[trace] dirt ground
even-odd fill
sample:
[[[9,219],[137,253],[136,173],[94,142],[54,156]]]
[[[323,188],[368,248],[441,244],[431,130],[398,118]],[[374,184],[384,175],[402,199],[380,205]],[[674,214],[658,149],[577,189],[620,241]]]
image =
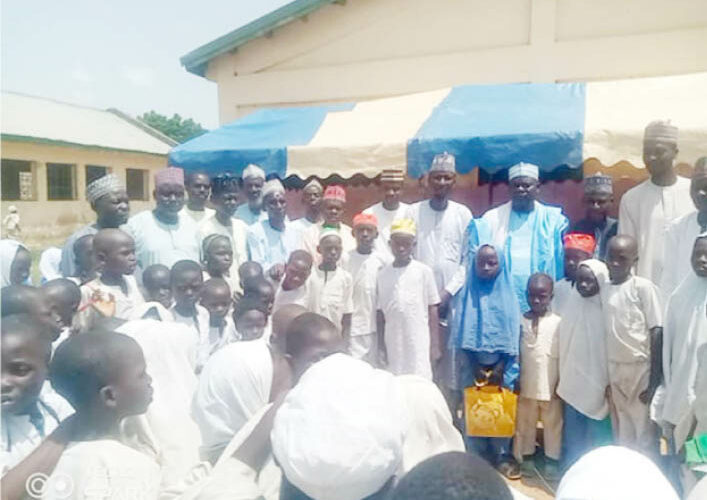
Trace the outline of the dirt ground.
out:
[[[521,480],[507,481],[510,486],[525,495],[535,500],[552,500],[554,497],[554,493],[551,493],[547,486],[544,486],[539,478],[522,478]]]

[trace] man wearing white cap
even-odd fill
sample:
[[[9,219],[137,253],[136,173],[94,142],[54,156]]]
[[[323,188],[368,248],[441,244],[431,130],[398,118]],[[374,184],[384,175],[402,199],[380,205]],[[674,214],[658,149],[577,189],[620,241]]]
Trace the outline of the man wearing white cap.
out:
[[[305,212],[304,216],[293,221],[293,227],[301,231],[305,231],[315,225],[319,224],[322,220],[322,206],[323,194],[324,188],[317,179],[313,179],[306,184],[302,190],[301,199],[301,203],[305,208]]]
[[[262,190],[263,205],[268,218],[255,223],[248,227],[247,234],[247,245],[250,259],[259,263],[267,274],[273,281],[278,282],[283,276],[286,263],[292,251],[303,248],[301,231],[294,227],[286,216],[287,203],[284,187],[279,179],[273,179],[266,182]]]
[[[141,212],[130,218],[126,226],[126,231],[130,233],[135,241],[136,255],[140,269],[144,269],[153,264],[162,264],[169,267],[181,260],[199,261],[199,245],[196,222],[188,215],[181,212],[185,202],[184,172],[181,168],[169,167],[155,172],[155,189],[153,193],[156,203],[154,210]]]
[[[204,252],[203,244],[205,239],[210,236],[216,234],[225,236],[230,240],[233,253],[232,263],[229,272],[229,283],[233,287],[239,288],[238,269],[242,263],[248,260],[246,241],[247,225],[241,220],[233,218],[237,206],[238,192],[238,178],[228,173],[223,173],[215,176],[212,180],[211,200],[216,212],[212,215],[206,217],[198,225],[198,235],[200,251]],[[206,256],[202,255],[202,259]]]
[[[378,222],[378,237],[376,240],[376,250],[383,255],[387,256],[388,260],[392,260],[392,256],[388,242],[390,238],[390,228],[394,220],[403,219],[410,205],[400,201],[404,180],[404,172],[399,169],[386,169],[381,173],[380,180],[380,190],[383,194],[383,200],[364,210],[363,213],[375,215]]]
[[[664,258],[665,233],[668,225],[674,220],[695,210],[690,197],[690,181],[677,175],[674,168],[674,160],[677,154],[678,129],[668,121],[654,121],[647,125],[644,133],[643,150],[643,160],[651,177],[624,194],[620,201],[618,233],[632,235],[638,243],[639,253],[636,274],[659,284],[661,280]]]
[[[530,275],[539,272],[547,273],[556,281],[564,276],[564,258],[563,235],[568,226],[568,220],[563,214],[561,208],[543,204],[536,199],[539,191],[539,167],[522,162],[509,169],[509,189],[511,201],[486,212],[483,217],[488,223],[492,231],[495,246],[504,249],[504,256],[510,271],[515,292],[523,313],[529,310],[526,295],[527,282]]]
[[[265,219],[268,216],[262,208],[262,192],[265,182],[266,176],[264,170],[256,165],[250,164],[243,170],[242,177],[241,189],[246,198],[246,202],[240,205],[235,212],[235,217],[250,225]]]
[[[440,318],[444,319],[448,301],[461,287],[464,282],[451,280],[460,268],[463,242],[466,229],[473,217],[471,211],[465,206],[449,199],[453,187],[456,181],[456,161],[453,155],[445,152],[434,156],[428,175],[427,183],[431,198],[413,204],[408,208],[406,217],[415,221],[417,232],[417,243],[413,257],[432,268],[440,297]]]
[[[96,213],[96,222],[85,226],[73,233],[66,241],[62,250],[61,260],[59,268],[63,276],[68,277],[75,276],[77,271],[75,262],[74,245],[77,239],[88,234],[96,234],[100,229],[113,228],[118,228],[127,222],[129,214],[129,199],[123,182],[114,174],[108,174],[91,182],[86,189],[86,197],[92,208]]]

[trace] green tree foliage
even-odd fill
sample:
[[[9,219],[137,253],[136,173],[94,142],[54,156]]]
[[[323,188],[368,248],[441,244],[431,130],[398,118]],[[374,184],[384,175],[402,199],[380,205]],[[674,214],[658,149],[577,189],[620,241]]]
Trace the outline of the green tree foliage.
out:
[[[139,119],[148,125],[156,129],[179,143],[183,143],[208,131],[201,126],[202,125],[190,119],[184,119],[178,114],[174,114],[171,119],[152,110],[138,117]]]

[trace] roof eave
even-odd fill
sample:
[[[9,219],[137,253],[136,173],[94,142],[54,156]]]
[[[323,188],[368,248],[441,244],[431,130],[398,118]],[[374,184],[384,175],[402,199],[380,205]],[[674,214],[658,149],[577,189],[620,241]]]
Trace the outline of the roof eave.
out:
[[[151,155],[163,157],[167,157],[170,152],[161,153],[135,149],[129,149],[98,145],[86,144],[68,141],[31,136],[15,134],[1,133],[0,138],[2,141],[33,143],[65,147],[72,147],[90,150],[100,150],[116,152]]]
[[[333,3],[342,3],[342,0],[295,0],[255,20],[192,51],[180,58],[181,64],[190,72],[199,76],[205,76],[209,61],[220,55],[237,48],[254,39],[264,36],[273,30],[310,13],[325,5]]]

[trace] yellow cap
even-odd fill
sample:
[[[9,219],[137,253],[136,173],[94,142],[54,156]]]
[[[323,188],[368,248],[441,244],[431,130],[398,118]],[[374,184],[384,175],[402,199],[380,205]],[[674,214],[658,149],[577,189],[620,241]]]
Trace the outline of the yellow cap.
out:
[[[416,225],[413,219],[408,218],[404,218],[393,221],[391,228],[390,234],[406,234],[416,236]]]

